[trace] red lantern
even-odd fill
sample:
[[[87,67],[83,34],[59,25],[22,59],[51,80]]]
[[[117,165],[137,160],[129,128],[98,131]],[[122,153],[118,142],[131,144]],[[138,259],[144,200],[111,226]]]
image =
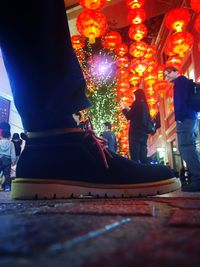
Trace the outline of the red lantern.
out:
[[[126,2],[127,6],[131,9],[139,8],[143,6],[145,1],[143,0],[126,0]]]
[[[125,78],[123,79],[128,78],[129,74],[128,70],[126,69],[128,68],[120,68],[116,70],[116,77],[119,79],[123,78],[121,79]]]
[[[191,0],[191,4],[190,4],[192,9],[197,13],[199,13],[200,11],[200,1],[198,0]]]
[[[87,9],[96,10],[101,8],[105,5],[106,1],[107,0],[79,0],[79,4],[84,8]]]
[[[132,71],[130,75],[129,76],[129,82],[134,86],[138,85],[140,82],[141,78],[137,73]]]
[[[162,98],[164,95],[164,94],[168,89],[170,85],[168,82],[163,80],[164,81],[159,81],[154,84],[153,87],[153,88],[157,94],[158,93]]]
[[[196,31],[199,33],[200,33],[200,16],[199,14],[195,20],[194,26]]]
[[[153,57],[153,55],[154,57],[156,53],[156,49],[153,45],[149,45],[147,49],[146,54],[143,56],[148,59]]]
[[[142,76],[143,74],[146,70],[148,66],[148,62],[147,59],[141,58],[134,58],[130,63],[130,67],[129,67],[131,72],[137,72],[139,76]]]
[[[124,56],[118,56],[116,59],[116,65],[121,68],[125,68],[128,67],[129,61],[128,57]]]
[[[129,48],[129,53],[134,57],[138,57],[136,58],[142,57],[144,56],[147,50],[147,46],[148,47],[146,43],[141,41],[139,42],[135,42],[131,44]]]
[[[153,96],[147,97],[147,103],[150,105],[148,106],[152,106],[156,104],[157,100],[156,96],[155,95]]]
[[[116,53],[117,54],[121,56],[125,55],[128,51],[128,46],[125,44],[120,44],[118,45],[117,46],[115,49]]]
[[[151,86],[147,86],[145,89],[146,93],[150,96],[152,96],[154,93],[153,87]]]
[[[107,24],[106,17],[100,11],[86,10],[82,12],[81,12],[78,17],[76,22],[76,26],[80,34],[88,38],[89,38],[89,42],[92,44],[95,43],[95,38],[97,38],[105,34],[107,28]]]
[[[172,56],[174,57],[169,57],[165,64],[167,65],[165,66],[173,66],[178,69],[180,69],[182,62],[182,58],[179,56]]]
[[[128,32],[130,39],[132,39],[138,41],[139,41],[144,38],[147,34],[147,27],[143,24],[139,24],[137,25],[133,25],[129,28],[129,32]]]
[[[146,13],[144,9],[140,8],[134,8],[136,9],[131,9],[128,14],[128,22],[132,24],[140,24],[144,22],[146,18]]]
[[[144,82],[149,86],[151,86],[156,83],[157,79],[157,74],[152,72],[150,73],[146,73],[144,77]]]
[[[108,33],[104,36],[102,43],[103,46],[108,49],[115,49],[122,41],[121,35],[118,32],[112,31]]]
[[[153,117],[157,114],[158,110],[156,107],[152,106],[149,111],[150,112],[150,116]]]
[[[85,45],[85,38],[83,36],[79,35],[72,35],[71,38],[72,45],[74,49],[74,50],[78,50],[83,48]]]
[[[198,49],[200,53],[200,41],[198,44]]]
[[[148,65],[147,69],[146,70],[147,72],[151,72],[155,70],[157,66],[157,61],[155,59],[151,58],[149,59],[147,59]]]
[[[182,7],[178,7],[180,8],[176,8],[168,12],[165,19],[165,24],[167,28],[173,30],[177,32],[179,32],[183,31],[185,27],[186,27],[190,20],[190,14],[188,10]]]
[[[173,47],[171,42],[167,42],[166,44],[165,51],[164,49],[165,54],[171,57],[171,56],[175,56],[176,55],[173,51]]]
[[[181,57],[183,57],[186,51],[187,52],[192,47],[194,39],[192,35],[188,32],[184,31],[182,32],[178,32],[171,35],[168,40],[168,44],[169,42],[172,48],[172,52],[179,55]]]

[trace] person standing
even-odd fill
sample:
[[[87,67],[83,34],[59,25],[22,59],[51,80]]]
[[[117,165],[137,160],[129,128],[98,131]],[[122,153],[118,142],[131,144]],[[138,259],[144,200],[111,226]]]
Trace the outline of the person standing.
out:
[[[117,143],[115,134],[112,131],[112,126],[110,122],[105,122],[104,125],[104,130],[101,134],[102,137],[107,140],[107,146],[110,151],[115,152],[117,151]]]
[[[5,178],[5,182],[3,186],[6,192],[11,190],[11,180],[10,175],[11,169],[11,165],[14,165],[16,160],[15,148],[13,143],[10,139],[11,135],[10,136],[10,132],[2,130],[2,138],[0,141],[0,172],[2,171]]]
[[[174,93],[173,92],[174,103],[174,107],[176,126],[177,135],[179,152],[182,158],[186,163],[191,175],[191,183],[182,187],[182,191],[189,192],[200,192],[200,161],[199,154],[197,150],[196,146],[198,135],[198,114],[189,104],[189,100],[191,93],[192,88],[191,85],[191,80],[179,74],[178,70],[174,66],[170,66],[165,68],[164,72],[166,80],[173,83],[173,87]]]
[[[121,102],[122,111],[125,116],[127,120],[130,120],[129,135],[129,144],[130,158],[135,161],[140,163],[144,163],[146,164],[148,163],[147,152],[147,143],[148,137],[147,124],[150,117],[149,110],[144,91],[141,89],[139,89],[134,92],[135,98],[135,100],[130,108],[124,104],[122,103]]]

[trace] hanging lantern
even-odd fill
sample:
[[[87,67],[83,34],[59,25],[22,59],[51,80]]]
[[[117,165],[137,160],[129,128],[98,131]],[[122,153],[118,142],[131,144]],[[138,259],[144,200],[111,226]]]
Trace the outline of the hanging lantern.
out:
[[[80,34],[85,37],[89,38],[89,42],[92,44],[95,43],[95,38],[97,38],[105,34],[107,27],[107,22],[105,16],[100,11],[86,10],[82,12],[81,12],[78,17],[76,22],[76,26]]]
[[[136,9],[131,9],[128,14],[128,22],[131,24],[137,24],[135,25],[143,23],[146,19],[146,13],[144,9],[140,8],[134,8]]]
[[[133,9],[137,8],[141,8],[144,4],[145,1],[143,0],[126,0],[126,5],[127,3],[128,8]]]
[[[116,77],[119,79],[128,78],[129,74],[128,69],[126,68],[120,68],[116,70]]]
[[[196,31],[199,33],[200,33],[200,16],[199,14],[195,20],[194,26]]]
[[[151,58],[150,59],[146,59],[148,63],[148,66],[146,70],[147,72],[151,72],[155,70],[157,66],[157,61],[155,59]]]
[[[194,39],[192,35],[188,32],[184,31],[182,32],[178,32],[173,34],[169,37],[168,41],[172,47],[172,52],[179,55],[181,57],[183,57],[186,51],[187,52],[192,47]]]
[[[154,84],[153,87],[154,91],[162,97],[163,97],[165,92],[167,91],[169,87],[169,83],[168,82],[163,80],[164,81],[159,81]]]
[[[130,64],[129,68],[131,72],[137,72],[139,76],[142,76],[144,72],[145,72],[148,66],[148,61],[146,59],[142,58],[134,58],[130,63]]]
[[[198,44],[198,49],[200,53],[200,41]]]
[[[128,31],[129,37],[129,38],[134,40],[139,41],[144,38],[147,34],[147,27],[143,24],[139,24],[137,25],[132,25],[129,29],[129,33]]]
[[[166,66],[163,64],[161,66],[160,64],[157,68],[157,76],[158,80],[164,80],[164,70]]]
[[[149,85],[147,86],[152,86],[157,80],[157,74],[152,72],[148,73],[146,73],[144,77],[144,80],[145,84]]]
[[[173,44],[171,42],[167,41],[166,45],[164,50],[165,54],[171,57],[176,55],[173,51]]]
[[[157,114],[158,110],[158,109],[152,106],[149,111],[150,112],[150,116],[153,117]]]
[[[125,68],[128,67],[129,63],[129,60],[127,56],[118,56],[116,59],[116,65],[121,68]]]
[[[125,44],[118,44],[116,48],[115,47],[116,54],[121,56],[125,55],[128,51],[128,46]]]
[[[144,56],[147,50],[147,46],[148,47],[146,43],[141,41],[139,42],[135,42],[131,44],[129,48],[129,53],[134,57],[138,57],[136,58],[142,57]]]
[[[152,96],[154,93],[153,87],[151,86],[147,86],[145,89],[146,93],[150,96]]]
[[[153,57],[154,55],[155,57],[156,52],[156,48],[152,45],[148,45],[146,53],[144,56],[144,57],[148,59]]]
[[[79,0],[79,4],[84,8],[87,9],[96,10],[101,8],[105,5],[106,1],[107,0]]]
[[[165,24],[168,29],[173,30],[177,32],[179,32],[183,31],[189,22],[190,20],[190,15],[189,11],[185,8],[181,7],[177,8],[176,8],[168,12],[165,19]]]
[[[182,62],[182,58],[179,56],[172,56],[174,57],[169,57],[165,64],[167,65],[165,66],[172,66],[178,69],[180,69]]]
[[[108,49],[115,49],[117,46],[118,45],[122,42],[122,38],[120,34],[118,32],[112,31],[110,32],[108,32],[104,37],[102,42],[102,46],[103,46]]]
[[[83,36],[79,35],[72,35],[71,38],[72,45],[74,49],[74,50],[78,50],[84,48],[85,44],[85,38]]]
[[[129,76],[129,82],[134,86],[138,85],[140,83],[141,79],[141,77],[135,72],[131,72],[131,74]]]
[[[152,106],[156,104],[157,100],[155,94],[154,96],[148,97],[147,98],[147,102],[149,106]]]
[[[190,2],[191,8],[195,11],[193,12],[199,13],[200,11],[200,1],[198,0],[191,0],[191,4]]]

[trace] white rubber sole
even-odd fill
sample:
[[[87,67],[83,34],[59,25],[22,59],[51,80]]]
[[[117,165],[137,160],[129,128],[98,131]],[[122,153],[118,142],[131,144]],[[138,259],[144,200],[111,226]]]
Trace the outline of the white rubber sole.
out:
[[[120,185],[104,184],[98,184],[79,182],[59,180],[35,179],[17,178],[12,182],[12,186],[11,195],[13,199],[51,199],[74,198],[79,198],[80,196],[89,195],[96,197],[106,197],[111,198],[115,197],[119,198],[126,197],[137,197],[158,195],[167,193],[172,192],[178,190],[181,186],[180,180],[176,178],[172,178],[164,180],[157,182],[144,183],[138,184],[124,184]]]

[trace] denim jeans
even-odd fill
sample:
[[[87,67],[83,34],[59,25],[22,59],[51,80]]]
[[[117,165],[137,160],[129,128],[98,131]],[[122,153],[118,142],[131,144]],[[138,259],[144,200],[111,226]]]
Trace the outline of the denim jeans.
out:
[[[191,183],[195,184],[196,183],[200,184],[200,156],[197,150],[196,146],[198,135],[198,120],[189,119],[185,119],[183,122],[179,123],[177,121],[176,128],[177,129],[178,145],[179,151],[182,158],[186,163],[189,170],[191,174]]]
[[[11,158],[3,156],[3,157],[0,158],[0,174],[2,170],[3,172],[4,177],[5,175],[5,186],[9,185],[10,187],[11,183],[10,173],[11,171]]]

